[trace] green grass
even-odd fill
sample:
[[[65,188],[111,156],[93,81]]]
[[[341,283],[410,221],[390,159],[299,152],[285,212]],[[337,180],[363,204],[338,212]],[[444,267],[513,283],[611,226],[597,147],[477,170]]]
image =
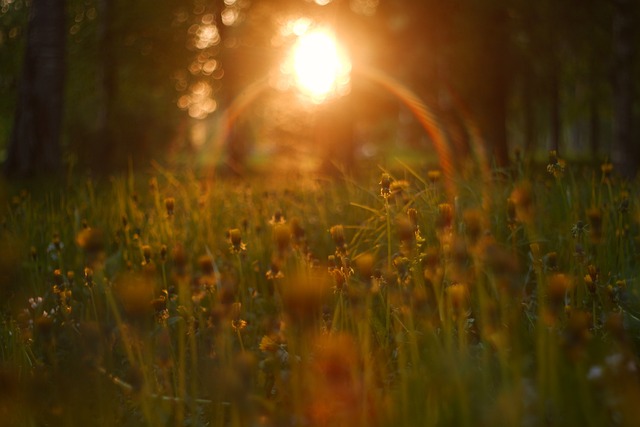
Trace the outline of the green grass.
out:
[[[589,169],[556,164],[482,177],[470,172],[448,179],[413,165],[361,174],[365,178],[328,180],[262,176],[240,181],[201,178],[157,169],[153,176],[129,175],[98,183],[86,181],[36,195],[8,187],[3,208],[0,259],[1,324],[0,329],[0,425],[246,426],[327,425],[397,426],[632,425],[640,418],[638,264],[639,211],[637,186]]]

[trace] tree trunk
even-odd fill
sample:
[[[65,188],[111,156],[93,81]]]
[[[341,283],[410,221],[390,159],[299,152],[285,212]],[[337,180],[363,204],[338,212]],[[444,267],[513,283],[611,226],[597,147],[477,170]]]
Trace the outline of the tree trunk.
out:
[[[614,5],[613,18],[613,91],[613,133],[612,160],[618,171],[625,177],[632,178],[637,174],[640,160],[639,150],[634,142],[633,127],[633,92],[634,88],[633,77],[634,36],[633,31],[635,21],[633,0],[615,0]]]
[[[61,0],[33,0],[31,5],[25,58],[19,90],[19,95],[5,169],[6,175],[10,177],[27,177],[42,173],[55,173],[61,168],[61,155],[60,138],[62,122],[65,63],[64,57],[66,36],[65,21],[65,2]]]
[[[479,99],[475,103],[476,113],[481,131],[487,144],[488,153],[493,159],[498,167],[506,167],[509,163],[509,157],[506,126],[507,112],[507,98],[510,88],[511,69],[510,48],[508,42],[507,9],[499,3],[488,5],[480,27],[486,31],[480,43],[479,56],[479,62],[481,70],[475,83]]]
[[[521,102],[523,113],[523,150],[526,155],[533,155],[535,148],[535,114],[533,101],[534,97],[534,89],[533,74],[529,68],[528,64],[524,64],[522,72]]]
[[[592,161],[597,162],[600,149],[600,118],[598,108],[598,103],[596,94],[591,93],[589,103],[589,144]]]
[[[550,116],[550,142],[549,150],[559,152],[562,127],[560,90],[559,62],[555,57],[555,52],[550,54],[554,57],[552,58],[549,73],[549,96],[550,108],[549,112]]]
[[[113,43],[114,35],[113,27],[114,7],[114,0],[98,0],[97,42],[100,49],[100,55],[97,67],[96,80],[98,92],[98,108],[96,120],[96,144],[88,161],[94,171],[107,172],[114,162],[112,125],[113,123],[114,101],[116,94],[116,72],[115,55]]]

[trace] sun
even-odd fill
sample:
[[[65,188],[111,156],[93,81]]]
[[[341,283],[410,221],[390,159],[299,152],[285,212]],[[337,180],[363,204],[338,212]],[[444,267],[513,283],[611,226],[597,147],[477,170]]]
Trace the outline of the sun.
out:
[[[348,84],[351,65],[347,55],[339,45],[331,32],[321,29],[315,29],[300,35],[293,49],[293,68],[296,84],[303,93],[310,96],[315,102],[321,102],[334,93],[342,91]]]

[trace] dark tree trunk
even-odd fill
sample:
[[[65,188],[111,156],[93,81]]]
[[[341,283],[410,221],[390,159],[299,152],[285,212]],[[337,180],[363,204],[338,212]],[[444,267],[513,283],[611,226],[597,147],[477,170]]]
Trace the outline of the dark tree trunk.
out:
[[[475,89],[479,95],[479,99],[475,102],[476,114],[478,118],[480,129],[487,144],[488,154],[495,162],[498,167],[508,167],[509,158],[506,125],[507,105],[507,96],[509,92],[511,75],[509,67],[511,63],[510,56],[510,47],[508,43],[507,12],[506,7],[498,3],[488,6],[482,21],[482,28],[486,31],[480,43],[481,49],[479,49],[479,63],[482,67],[475,84],[479,86]]]
[[[98,107],[96,121],[96,129],[97,133],[96,146],[91,150],[92,154],[88,160],[93,170],[101,172],[107,172],[114,162],[112,126],[113,122],[114,102],[117,88],[116,83],[116,68],[113,38],[114,38],[113,22],[114,14],[114,0],[98,0],[97,42],[100,49],[100,54],[96,76],[98,92]]]
[[[25,58],[19,90],[19,96],[5,169],[6,175],[10,177],[28,177],[40,173],[55,173],[61,168],[61,155],[60,138],[62,122],[65,66],[65,2],[61,0],[33,0],[31,6]]]
[[[632,0],[615,0],[613,15],[613,105],[613,135],[612,160],[618,171],[625,177],[632,178],[637,174],[640,160],[639,149],[634,142],[633,127],[633,103],[634,99],[633,60],[635,47],[633,29],[636,22],[635,12]]]
[[[559,64],[557,59],[553,58],[549,71],[549,97],[550,107],[549,111],[550,117],[550,144],[549,149],[559,152],[562,126],[561,111],[560,105],[561,101],[560,96],[560,87]]]
[[[524,152],[528,155],[532,155],[535,149],[536,135],[536,129],[534,103],[534,79],[533,74],[529,69],[529,67],[525,65],[522,90],[523,119],[524,135]]]
[[[591,156],[593,161],[597,161],[600,148],[600,117],[599,115],[597,98],[596,94],[590,94],[591,97],[589,101],[589,144]]]

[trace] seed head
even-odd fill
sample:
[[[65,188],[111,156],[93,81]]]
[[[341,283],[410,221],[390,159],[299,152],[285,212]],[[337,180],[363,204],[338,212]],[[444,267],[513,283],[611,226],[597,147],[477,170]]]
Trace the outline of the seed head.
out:
[[[386,199],[390,197],[391,195],[391,188],[390,188],[392,180],[390,175],[387,173],[383,173],[379,184],[380,186],[380,193],[382,197]]]
[[[273,215],[269,222],[272,225],[282,224],[286,223],[286,221],[281,211],[277,210]]]
[[[553,150],[549,152],[549,163],[546,170],[556,178],[562,177],[564,173],[566,162],[562,159],[559,158],[556,151]]]
[[[246,251],[246,245],[242,242],[242,238],[240,229],[235,228],[228,231],[230,247],[231,252],[236,253],[240,253]]]

